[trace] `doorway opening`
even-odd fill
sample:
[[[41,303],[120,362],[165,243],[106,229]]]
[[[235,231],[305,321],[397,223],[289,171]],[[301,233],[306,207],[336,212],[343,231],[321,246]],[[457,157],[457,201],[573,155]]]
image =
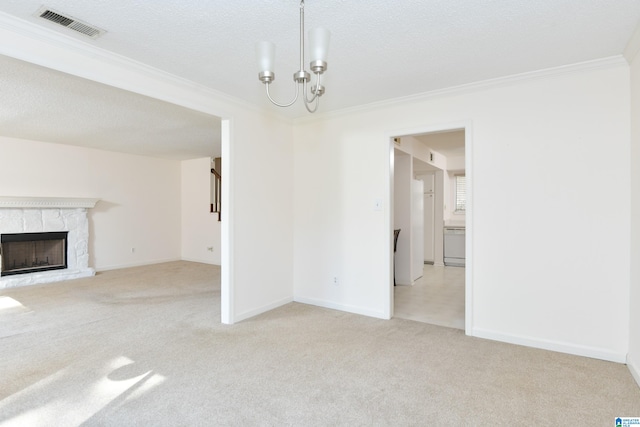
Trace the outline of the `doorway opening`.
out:
[[[391,138],[393,167],[392,178],[392,227],[395,231],[400,230],[394,253],[394,276],[396,283],[392,290],[392,316],[470,331],[471,308],[470,303],[471,290],[469,260],[467,247],[471,241],[470,230],[467,226],[470,216],[470,180],[468,168],[470,152],[468,126],[437,129],[417,130]]]

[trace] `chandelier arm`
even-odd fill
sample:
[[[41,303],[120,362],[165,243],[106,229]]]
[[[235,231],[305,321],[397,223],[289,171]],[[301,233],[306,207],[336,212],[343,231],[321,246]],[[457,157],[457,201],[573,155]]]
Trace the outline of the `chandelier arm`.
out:
[[[265,83],[266,88],[266,92],[269,99],[273,104],[279,107],[288,107],[292,105],[297,101],[299,94],[299,85],[295,83],[296,91],[295,97],[292,101],[287,104],[281,104],[275,101],[271,96],[269,90],[270,83]]]
[[[306,108],[308,112],[313,113],[316,111],[319,105],[319,100],[320,98],[318,97],[315,102],[315,105],[313,109],[310,109],[309,107],[309,103],[305,102],[304,101],[305,108]]]
[[[321,85],[321,74],[317,73],[315,73],[317,78],[316,81],[315,90],[312,90],[313,94],[313,96],[309,99],[307,96],[306,83],[304,89],[305,102],[310,103],[320,96],[318,90]]]
[[[306,95],[306,81],[303,86],[304,94],[305,92],[303,99],[305,107],[309,113],[314,113],[317,109],[319,105],[319,96],[315,95],[311,100],[307,100]],[[312,110],[308,105],[312,103],[315,98],[315,105],[313,109]]]

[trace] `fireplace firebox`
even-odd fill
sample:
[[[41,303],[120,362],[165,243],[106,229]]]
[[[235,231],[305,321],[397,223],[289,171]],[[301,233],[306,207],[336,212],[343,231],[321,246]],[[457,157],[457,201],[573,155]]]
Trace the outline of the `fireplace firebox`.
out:
[[[0,254],[2,259],[0,276],[5,276],[63,269],[67,269],[67,238],[68,232],[25,233],[19,233],[1,234],[0,239]]]

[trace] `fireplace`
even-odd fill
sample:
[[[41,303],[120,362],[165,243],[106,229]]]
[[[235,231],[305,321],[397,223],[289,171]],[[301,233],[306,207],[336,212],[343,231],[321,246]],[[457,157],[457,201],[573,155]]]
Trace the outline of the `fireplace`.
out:
[[[0,276],[5,276],[63,269],[67,269],[67,238],[68,232],[24,233],[1,234],[0,238],[2,261]]]
[[[2,246],[0,252],[0,289],[55,282],[93,276],[96,271],[89,266],[90,248],[90,231],[88,209],[94,208],[99,199],[80,198],[32,197],[0,196],[0,242]],[[34,244],[35,240],[42,241]]]

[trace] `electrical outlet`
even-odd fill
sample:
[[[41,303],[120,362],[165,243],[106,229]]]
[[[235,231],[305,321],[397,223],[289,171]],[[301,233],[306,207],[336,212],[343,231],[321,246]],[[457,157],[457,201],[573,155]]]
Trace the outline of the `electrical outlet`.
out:
[[[337,286],[339,285],[339,281],[337,275],[335,278],[334,276],[332,281],[333,285]]]

